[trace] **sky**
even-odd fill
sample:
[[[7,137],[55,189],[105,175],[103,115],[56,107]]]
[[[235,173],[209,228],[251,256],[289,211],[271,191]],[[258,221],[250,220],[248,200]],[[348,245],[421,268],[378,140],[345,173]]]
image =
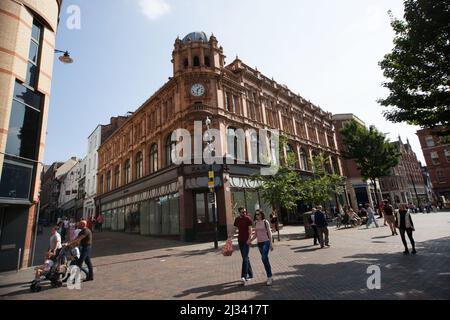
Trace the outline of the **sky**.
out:
[[[45,164],[65,160],[73,156],[83,158],[87,152],[87,138],[99,124],[108,124],[112,116],[123,115],[138,108],[172,76],[171,56],[175,39],[196,30],[215,35],[227,56],[226,63],[231,63],[237,55],[243,62],[259,71],[331,113],[353,113],[368,125],[374,125],[394,142],[400,135],[404,143],[408,138],[419,159],[424,160],[416,133],[418,127],[389,123],[382,115],[383,108],[375,101],[389,94],[382,86],[383,75],[378,63],[392,48],[393,31],[390,26],[389,9],[397,17],[403,17],[403,0],[393,0],[205,0],[64,0],[56,45],[57,49],[68,50],[74,60],[73,65],[62,64],[55,58],[45,156]]]

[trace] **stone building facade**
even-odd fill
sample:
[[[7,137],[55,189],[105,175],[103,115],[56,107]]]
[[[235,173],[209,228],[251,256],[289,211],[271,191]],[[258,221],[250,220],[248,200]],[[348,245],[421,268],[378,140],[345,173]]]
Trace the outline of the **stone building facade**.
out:
[[[219,234],[223,239],[232,226],[237,208],[241,206],[252,212],[259,207],[270,213],[271,208],[256,191],[251,176],[262,168],[258,163],[261,152],[252,147],[254,140],[258,142],[258,135],[246,133],[244,147],[240,149],[235,147],[236,135],[240,129],[279,129],[288,139],[288,150],[282,150],[281,157],[290,151],[295,154],[298,173],[307,175],[310,170],[310,159],[322,152],[330,159],[330,170],[341,172],[339,157],[331,115],[288,89],[265,76],[255,68],[250,67],[237,58],[226,66],[224,52],[213,35],[209,37],[203,32],[193,32],[182,39],[176,39],[172,56],[173,76],[135,112],[118,130],[102,143],[98,151],[99,162],[98,167],[97,203],[105,217],[104,227],[147,235],[168,235],[188,241],[196,239],[211,239],[214,227],[212,206],[208,196],[208,171],[212,169],[200,160],[191,158],[193,163],[173,164],[177,144],[170,139],[174,130],[181,128],[186,129],[192,137],[199,136],[200,142],[193,142],[192,150],[203,150],[207,145],[207,139],[201,136],[206,129],[205,118],[211,118],[211,128],[218,129],[220,142],[214,149],[216,157],[241,160],[240,163],[213,164]],[[201,134],[195,131],[195,121],[199,121]],[[283,219],[290,219],[286,214]]]

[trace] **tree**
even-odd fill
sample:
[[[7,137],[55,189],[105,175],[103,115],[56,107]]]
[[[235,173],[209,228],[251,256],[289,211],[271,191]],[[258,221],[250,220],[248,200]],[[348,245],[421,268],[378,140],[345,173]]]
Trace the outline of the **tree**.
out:
[[[299,175],[295,168],[295,154],[289,153],[279,166],[279,169],[275,175],[257,175],[253,176],[253,179],[261,183],[258,189],[263,199],[267,202],[271,204],[272,208],[277,209],[282,207],[288,210],[295,208],[299,199],[299,187],[301,180]],[[282,151],[286,147],[287,141],[286,137],[280,136],[280,142],[279,144]]]
[[[450,132],[450,95],[449,88],[450,70],[449,66],[450,56],[450,0],[404,0],[405,9],[404,20],[395,19],[390,11],[391,25],[395,33],[394,47],[391,53],[387,54],[379,64],[385,76],[389,81],[382,84],[391,92],[387,98],[377,100],[383,106],[393,108],[383,113],[386,118],[393,122],[404,122],[425,127],[432,127],[443,125],[445,129],[441,134],[449,136]]]
[[[321,154],[312,160],[312,176],[307,178],[301,183],[299,192],[301,200],[312,205],[320,204],[329,200],[333,197],[334,194],[342,194],[344,191],[343,184],[344,186],[344,178],[334,173],[329,173],[326,169],[327,164],[329,164],[327,159]]]
[[[400,155],[395,145],[389,142],[385,135],[380,132],[372,125],[369,129],[352,120],[345,124],[341,132],[343,139],[343,144],[347,147],[343,154],[345,158],[354,160],[364,179],[369,179],[375,187],[376,179],[390,174],[390,170],[398,164]],[[377,200],[377,206],[379,201]]]

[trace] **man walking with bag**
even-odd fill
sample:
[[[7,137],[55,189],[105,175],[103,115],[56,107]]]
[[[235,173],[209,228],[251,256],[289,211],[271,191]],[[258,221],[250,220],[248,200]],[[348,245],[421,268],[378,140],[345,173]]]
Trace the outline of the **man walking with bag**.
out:
[[[249,251],[250,247],[248,243],[251,239],[252,233],[252,225],[253,223],[245,208],[238,208],[239,216],[234,220],[235,231],[238,230],[238,238],[239,248],[243,259],[242,263],[241,276],[241,284],[245,286],[245,282],[253,278],[253,273],[249,257]]]
[[[328,225],[325,214],[324,214],[322,210],[322,206],[318,205],[320,206],[316,206],[316,211],[314,215],[314,221],[317,227],[319,235],[319,240],[321,248],[324,248],[324,245],[328,247],[330,246],[329,243],[329,232],[327,227]]]

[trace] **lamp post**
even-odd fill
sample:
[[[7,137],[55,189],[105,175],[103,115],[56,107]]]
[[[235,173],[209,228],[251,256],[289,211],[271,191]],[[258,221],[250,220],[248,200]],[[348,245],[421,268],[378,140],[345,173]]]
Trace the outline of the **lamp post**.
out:
[[[420,210],[420,200],[418,196],[416,187],[414,181],[413,177],[410,173],[409,176],[413,185],[413,186],[415,193],[417,201],[417,209]]]
[[[68,51],[64,51],[55,49],[54,52],[57,53],[63,53],[63,55],[59,57],[59,59],[62,63],[66,64],[70,64],[73,63],[73,59],[71,58],[69,53]]]
[[[210,166],[208,174],[208,186],[210,190],[209,194],[208,195],[208,202],[211,203],[212,207],[213,214],[214,236],[214,248],[218,250],[218,230],[217,226],[216,207],[215,181],[213,163],[211,163]],[[211,136],[208,131],[208,148],[210,152],[211,157],[212,156],[211,141]],[[207,130],[209,131],[211,123],[211,121],[208,116],[205,121],[206,127],[207,125]]]

